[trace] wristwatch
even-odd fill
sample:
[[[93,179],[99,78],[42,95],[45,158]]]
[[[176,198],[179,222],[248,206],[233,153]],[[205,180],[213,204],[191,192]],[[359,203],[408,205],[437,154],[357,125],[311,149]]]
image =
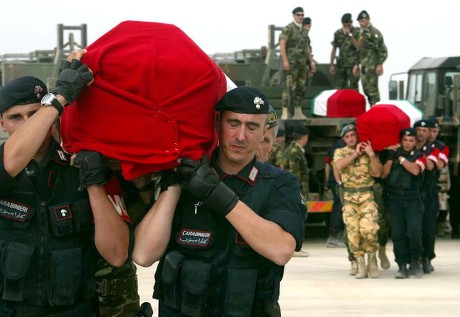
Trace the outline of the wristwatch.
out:
[[[61,103],[57,100],[56,96],[52,93],[47,93],[41,100],[41,105],[45,107],[50,106],[54,107],[58,112],[60,116],[64,108]]]
[[[352,37],[354,35],[351,33],[352,32],[348,33],[348,36]]]

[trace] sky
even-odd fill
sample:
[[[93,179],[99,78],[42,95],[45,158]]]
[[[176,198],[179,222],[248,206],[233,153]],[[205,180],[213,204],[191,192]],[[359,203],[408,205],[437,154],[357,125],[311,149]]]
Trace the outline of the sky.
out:
[[[57,24],[72,25],[87,24],[89,45],[123,20],[132,20],[158,22],[174,24],[180,28],[208,54],[258,48],[268,44],[268,25],[284,26],[292,21],[292,9],[302,5],[306,15],[312,18],[312,27],[310,34],[315,60],[319,63],[329,63],[332,39],[334,31],[341,27],[340,17],[345,13],[351,13],[355,21],[359,12],[364,9],[369,13],[372,24],[382,32],[390,55],[384,65],[384,73],[379,84],[383,100],[387,97],[387,83],[391,74],[406,71],[422,57],[438,57],[460,55],[460,42],[457,35],[455,22],[458,18],[458,10],[454,9],[455,0],[420,1],[404,0],[391,0],[383,1],[355,0],[351,1],[335,0],[304,1],[240,0],[227,1],[213,0],[157,0],[101,1],[93,0],[67,1],[3,0],[1,6],[2,16],[0,20],[0,55],[8,53],[26,53],[40,49],[53,49],[57,43]],[[357,20],[353,25],[358,26]]]

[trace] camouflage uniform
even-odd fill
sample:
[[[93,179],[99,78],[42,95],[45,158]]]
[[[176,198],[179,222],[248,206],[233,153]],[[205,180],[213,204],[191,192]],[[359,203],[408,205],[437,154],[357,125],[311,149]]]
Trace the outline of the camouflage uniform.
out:
[[[379,30],[374,27],[370,22],[367,27],[360,30],[359,40],[360,46],[359,53],[360,51],[361,76],[364,93],[365,93],[371,106],[380,100],[378,85],[378,76],[376,73],[376,69],[377,65],[382,65],[385,61],[388,55],[388,52],[382,35]]]
[[[284,147],[282,144],[274,142],[273,146],[273,150],[268,162],[269,163],[275,166],[285,168],[286,164],[286,159],[285,154]]]
[[[132,260],[128,259],[124,265],[120,267],[114,267],[107,263],[104,259],[100,258],[98,262],[96,275],[97,289],[99,300],[99,311],[100,317],[133,317],[139,306],[138,283],[136,274],[137,268]],[[133,222],[143,214],[145,207],[139,196],[138,191],[132,183],[124,180],[121,175],[121,171],[116,170],[115,173],[122,187],[123,193],[123,198],[130,217]]]
[[[347,232],[350,249],[352,250],[355,257],[362,257],[366,253],[376,253],[378,246],[377,239],[377,234],[379,227],[377,222],[378,216],[378,209],[374,197],[372,189],[374,182],[371,172],[370,159],[368,155],[361,155],[352,163],[340,171],[341,178],[344,188],[344,198],[343,217]],[[350,156],[354,150],[348,147],[336,149],[333,160],[334,164],[341,159]]]
[[[305,88],[308,72],[307,66],[308,62],[307,47],[309,47],[309,42],[307,32],[302,26],[298,27],[293,21],[290,24],[283,28],[282,32],[278,38],[286,40],[286,52],[290,66],[290,70],[286,77],[286,83],[290,88],[291,96],[293,105],[300,107],[305,93]],[[286,85],[282,94],[282,104],[284,108],[289,105],[289,94]]]
[[[285,152],[286,160],[286,164],[285,169],[289,171],[295,175],[298,180],[300,184],[302,196],[306,199],[308,199],[309,187],[309,169],[306,157],[305,156],[305,150],[294,141],[287,147]]]
[[[352,43],[351,37],[343,32],[342,28],[334,32],[334,38],[331,43],[335,48],[339,48],[339,55],[336,59],[336,69],[335,80],[336,88],[339,89],[349,88],[359,91],[359,75],[355,76],[353,73],[353,67],[359,64],[359,53]],[[353,27],[351,29],[351,33],[358,41],[359,37],[359,28]]]

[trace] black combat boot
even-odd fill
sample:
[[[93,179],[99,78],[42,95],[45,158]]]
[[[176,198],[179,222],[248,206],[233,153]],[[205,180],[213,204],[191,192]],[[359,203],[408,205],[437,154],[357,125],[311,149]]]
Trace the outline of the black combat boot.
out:
[[[407,269],[407,265],[405,264],[397,264],[399,265],[399,269],[395,276],[396,279],[404,279],[409,277],[408,271]]]
[[[420,259],[412,259],[410,265],[409,271],[410,271],[409,275],[413,275],[417,278],[421,278],[423,276],[423,272],[422,268],[421,261]]]
[[[427,258],[423,258],[422,265],[424,274],[428,274],[435,270],[431,264],[430,260]]]

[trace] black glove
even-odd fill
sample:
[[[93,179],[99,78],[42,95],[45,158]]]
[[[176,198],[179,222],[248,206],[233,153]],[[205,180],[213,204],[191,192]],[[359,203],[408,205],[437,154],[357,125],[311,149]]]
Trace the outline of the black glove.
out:
[[[389,149],[387,153],[387,160],[391,160],[391,161],[395,159],[396,157],[396,151],[394,150]]]
[[[212,169],[207,160],[206,156],[203,156],[200,161],[196,161],[184,158],[177,169],[178,173],[184,176],[183,188],[188,191],[197,198],[203,201],[207,205],[219,216],[225,217],[234,207],[239,200],[237,195],[229,188],[225,185]]]
[[[70,63],[65,61],[64,67],[57,80],[56,87],[50,90],[51,93],[62,95],[67,101],[70,105],[78,96],[80,92],[84,85],[93,79],[93,75],[86,64],[82,64],[79,60],[75,59]]]
[[[79,173],[80,183],[82,188],[86,188],[90,185],[102,185],[107,182],[106,171],[106,165],[102,156],[100,153],[92,151],[82,151],[75,155],[74,164],[80,170]]]
[[[161,192],[165,191],[171,186],[182,183],[183,177],[182,175],[178,173],[173,170],[164,170],[161,175],[160,184]]]

